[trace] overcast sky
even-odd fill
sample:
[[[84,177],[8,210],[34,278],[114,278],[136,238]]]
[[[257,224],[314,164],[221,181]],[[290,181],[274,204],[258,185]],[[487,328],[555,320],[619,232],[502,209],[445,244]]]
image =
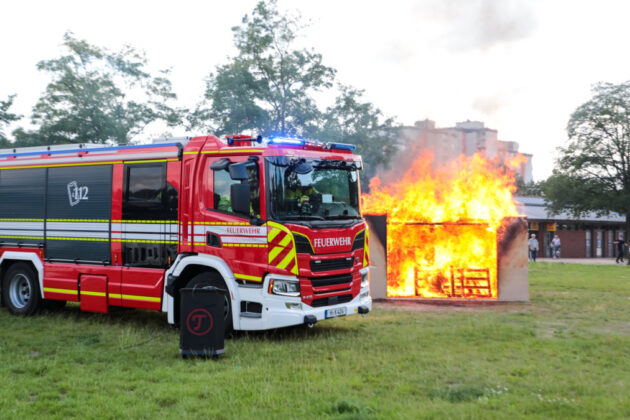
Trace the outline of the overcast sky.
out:
[[[534,154],[534,179],[543,179],[551,173],[556,148],[566,140],[566,123],[572,111],[589,98],[591,85],[599,81],[620,82],[630,79],[629,35],[630,1],[418,0],[371,1],[367,0],[279,0],[280,9],[298,11],[312,22],[299,41],[301,45],[312,47],[323,55],[325,64],[337,69],[338,81],[366,90],[366,98],[400,123],[411,126],[416,120],[431,118],[442,128],[467,119],[484,121],[487,126],[498,130],[500,139],[520,142],[520,151]],[[194,107],[203,91],[205,76],[235,52],[230,28],[240,23],[241,17],[253,9],[256,0],[226,1],[63,1],[22,1],[3,2],[0,6],[0,101],[10,94],[18,94],[12,111],[27,115],[50,79],[35,69],[37,61],[60,56],[63,33],[68,30],[90,43],[116,50],[126,44],[145,50],[153,68],[171,68],[174,87],[182,106]]]

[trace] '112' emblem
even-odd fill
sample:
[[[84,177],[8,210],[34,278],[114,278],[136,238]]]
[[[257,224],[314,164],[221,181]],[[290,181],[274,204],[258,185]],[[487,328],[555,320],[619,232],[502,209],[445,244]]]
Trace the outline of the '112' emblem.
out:
[[[67,186],[68,195],[70,206],[74,206],[80,203],[81,200],[88,200],[88,187],[84,186],[80,187],[76,181],[71,181]]]

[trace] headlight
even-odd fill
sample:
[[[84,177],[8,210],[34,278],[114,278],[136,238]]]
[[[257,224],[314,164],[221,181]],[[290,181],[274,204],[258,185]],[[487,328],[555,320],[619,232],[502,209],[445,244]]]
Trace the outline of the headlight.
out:
[[[361,275],[361,288],[365,288],[369,287],[369,270],[365,270],[365,272],[362,272]]]
[[[296,297],[300,297],[300,289],[299,282],[295,281],[276,279],[271,279],[269,286],[269,293],[278,295]]]

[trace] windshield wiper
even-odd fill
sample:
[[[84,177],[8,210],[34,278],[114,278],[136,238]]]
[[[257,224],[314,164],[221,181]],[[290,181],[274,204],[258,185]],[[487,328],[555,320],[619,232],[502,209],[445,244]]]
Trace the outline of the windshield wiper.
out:
[[[288,220],[326,220],[325,218],[320,216],[306,215],[285,215],[287,216],[282,216],[281,219]]]
[[[345,215],[336,215],[332,216],[328,216],[327,215],[326,220],[336,220],[353,219],[357,219],[361,218],[359,216]]]

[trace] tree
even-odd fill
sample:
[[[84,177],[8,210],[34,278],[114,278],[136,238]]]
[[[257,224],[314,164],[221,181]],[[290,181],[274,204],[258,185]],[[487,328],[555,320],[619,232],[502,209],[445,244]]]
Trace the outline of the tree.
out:
[[[313,98],[313,93],[331,87],[334,79],[335,70],[322,64],[322,56],[308,49],[294,49],[293,45],[299,30],[303,27],[298,18],[279,13],[276,0],[258,2],[251,16],[245,15],[242,20],[242,26],[233,27],[234,40],[238,53],[229,64],[217,67],[216,73],[211,74],[207,83],[206,98],[211,102],[209,115],[213,116],[219,134],[249,130],[253,130],[263,135],[279,134],[288,135],[303,135],[311,133],[318,123],[320,113]]]
[[[70,54],[55,59],[40,61],[37,66],[39,70],[51,73],[53,78],[33,109],[32,123],[40,127],[35,131],[16,130],[14,134],[18,144],[45,144],[87,142],[103,143],[108,142],[126,143],[141,132],[150,123],[161,119],[171,126],[180,123],[182,110],[177,110],[169,105],[176,98],[165,70],[156,76],[149,74],[146,69],[147,61],[144,55],[127,45],[119,52],[113,53],[75,38],[72,33],[65,33],[63,44]]]
[[[567,210],[578,216],[590,211],[602,214],[617,212],[626,216],[626,239],[630,230],[630,81],[619,84],[601,83],[594,86],[592,98],[576,109],[571,116],[567,127],[569,139],[567,146],[559,148],[560,155],[552,176],[542,184],[542,188],[551,210],[556,212]]]
[[[397,150],[397,139],[399,135],[399,129],[394,123],[393,118],[385,118],[380,110],[371,103],[362,101],[363,91],[347,86],[340,86],[340,94],[336,99],[334,105],[328,108],[325,114],[323,127],[320,131],[318,137],[327,141],[351,143],[357,146],[357,153],[364,157],[365,169],[362,173],[362,183],[367,187],[369,179],[375,175],[379,166],[387,167],[392,156]]]
[[[0,148],[4,147],[8,147],[11,145],[5,135],[4,130],[4,126],[10,124],[11,122],[19,120],[22,116],[15,114],[9,112],[9,108],[12,106],[15,95],[11,95],[4,101],[0,101]]]
[[[363,154],[366,164],[366,170],[362,175],[364,179],[374,175],[378,165],[386,166],[396,149],[396,128],[391,118],[385,118],[376,107],[362,98],[363,91],[342,86],[334,105],[323,112],[319,109],[313,95],[318,92],[332,89],[336,71],[322,63],[322,56],[309,49],[295,49],[293,45],[303,27],[298,17],[280,13],[277,8],[276,0],[259,1],[250,17],[245,15],[240,26],[232,28],[238,54],[227,64],[219,66],[208,78],[205,97],[210,107],[201,106],[187,118],[191,127],[214,128],[217,134],[227,134],[248,131],[265,136],[274,135],[286,135],[357,144],[357,152]]]

